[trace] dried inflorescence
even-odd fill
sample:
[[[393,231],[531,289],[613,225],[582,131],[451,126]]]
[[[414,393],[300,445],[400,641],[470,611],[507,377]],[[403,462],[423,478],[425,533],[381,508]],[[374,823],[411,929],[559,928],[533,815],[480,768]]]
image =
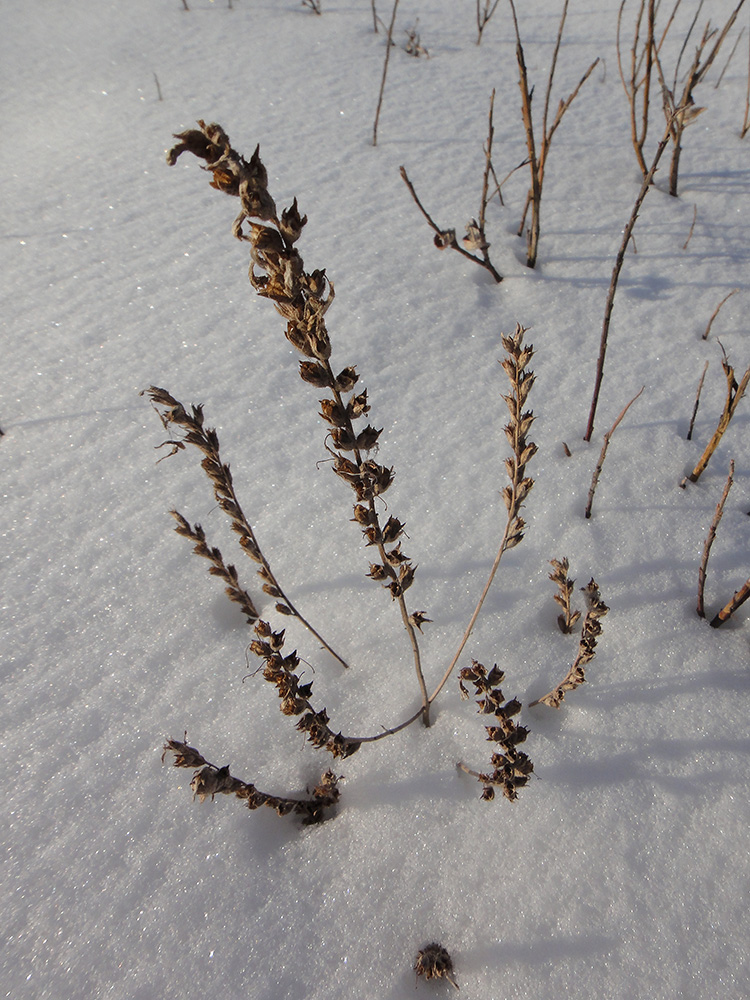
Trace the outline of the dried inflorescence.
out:
[[[253,785],[232,776],[228,765],[219,768],[205,759],[196,748],[187,745],[185,733],[183,740],[167,739],[163,747],[162,762],[168,753],[174,753],[174,767],[196,769],[191,782],[193,797],[203,801],[210,796],[212,800],[217,794],[234,795],[241,800],[252,810],[265,806],[274,809],[280,816],[292,814],[300,815],[305,825],[315,824],[328,818],[329,811],[339,799],[338,777],[329,770],[322,775],[320,781],[312,790],[308,799],[297,799],[263,793]]]
[[[301,717],[297,725],[298,730],[306,733],[308,739],[315,747],[327,749],[334,757],[347,757],[359,750],[360,742],[333,732],[328,725],[329,718],[325,709],[317,711],[311,706],[312,681],[303,684],[295,672],[301,661],[296,651],[283,655],[284,631],[274,632],[268,623],[261,620],[255,626],[256,639],[251,642],[248,649],[264,661],[262,672],[264,678],[275,686],[281,702],[281,710],[284,715]]]
[[[222,461],[218,436],[215,430],[204,425],[203,407],[197,404],[188,409],[165,389],[153,386],[141,393],[149,397],[170,437],[159,447],[170,446],[169,457],[190,443],[203,454],[201,466],[211,482],[217,503],[228,517],[241,549],[259,566],[257,573],[262,581],[262,590],[277,601],[276,609],[280,614],[296,617],[344,667],[348,665],[300,613],[282,588],[261,549],[254,531],[237,498],[229,465]],[[194,552],[212,562],[209,572],[223,579],[226,584],[226,592],[232,601],[239,604],[251,624],[258,619],[258,613],[249,595],[239,584],[235,567],[224,563],[220,550],[207,544],[204,532],[199,525],[193,526],[176,510],[170,512],[177,522],[176,533],[195,541]]]
[[[334,298],[334,289],[324,270],[306,271],[302,257],[295,246],[308,219],[300,214],[296,201],[278,217],[275,202],[267,190],[268,177],[257,147],[249,162],[234,150],[223,127],[198,121],[199,127],[174,136],[180,141],[166,156],[171,166],[184,151],[206,160],[205,169],[212,174],[212,187],[240,198],[241,210],[233,225],[234,236],[251,244],[250,280],[258,295],[270,299],[286,323],[286,338],[305,357],[300,363],[300,375],[304,382],[328,391],[328,396],[320,401],[320,415],[327,425],[326,449],[331,453],[333,471],[355,492],[354,519],[362,528],[367,544],[378,548],[379,561],[371,564],[368,576],[382,583],[399,604],[405,628],[409,634],[427,722],[429,705],[420,663],[413,617],[418,616],[421,624],[428,620],[422,611],[409,615],[403,595],[413,582],[416,567],[401,550],[403,524],[394,516],[382,527],[374,500],[384,494],[394,481],[393,469],[378,463],[369,454],[376,448],[381,431],[370,424],[362,427],[358,423],[370,410],[366,390],[355,391],[359,378],[354,366],[347,366],[336,374],[330,364],[331,346],[325,316]]]
[[[504,429],[514,455],[504,461],[510,482],[503,490],[503,496],[510,522],[510,526],[504,548],[509,550],[522,540],[525,524],[519,513],[533,485],[533,480],[525,475],[526,465],[537,451],[537,446],[528,440],[527,436],[534,419],[533,413],[524,409],[530,391],[535,381],[534,372],[527,369],[535,350],[532,345],[524,345],[523,338],[526,330],[518,324],[513,334],[501,338],[507,357],[501,363],[511,383],[511,393],[503,396],[510,414],[510,420]]]
[[[553,569],[553,573],[549,574],[549,579],[557,585],[559,591],[553,598],[563,610],[557,619],[559,628],[565,634],[570,634],[573,630],[581,615],[580,611],[572,609],[571,602],[575,581],[568,577],[569,562],[567,557],[560,561],[554,559],[549,562]]]
[[[602,631],[600,621],[608,612],[609,608],[602,600],[598,586],[592,577],[587,587],[582,588],[588,609],[583,621],[578,653],[568,673],[559,685],[543,697],[530,703],[530,707],[539,704],[545,704],[558,710],[564,699],[565,693],[575,689],[586,681],[584,667],[594,658],[598,639]]]
[[[417,976],[421,976],[428,980],[435,978],[440,979],[444,978],[457,989],[459,988],[453,977],[453,963],[450,955],[446,949],[440,944],[434,942],[427,945],[419,951],[413,968]]]
[[[463,668],[459,673],[459,684],[462,698],[469,699],[469,693],[463,681],[473,684],[479,713],[494,716],[495,723],[487,727],[487,740],[498,745],[500,749],[492,755],[491,760],[494,770],[490,773],[482,773],[471,770],[461,763],[459,767],[483,783],[482,800],[491,801],[495,795],[494,787],[500,787],[505,797],[510,801],[516,801],[518,789],[526,785],[533,770],[533,764],[526,754],[518,749],[518,745],[527,739],[528,729],[515,723],[514,718],[520,713],[522,706],[518,699],[506,700],[500,686],[505,678],[504,672],[494,665],[489,674],[482,664],[474,660],[471,667]]]

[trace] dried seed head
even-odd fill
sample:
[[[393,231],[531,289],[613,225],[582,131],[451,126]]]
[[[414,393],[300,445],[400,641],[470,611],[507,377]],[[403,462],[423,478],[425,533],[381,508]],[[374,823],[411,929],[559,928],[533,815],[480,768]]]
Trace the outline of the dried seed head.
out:
[[[434,942],[427,945],[418,952],[414,966],[414,970],[418,976],[422,976],[427,980],[435,978],[445,978],[458,990],[458,986],[453,977],[453,962],[447,950],[440,944]]]

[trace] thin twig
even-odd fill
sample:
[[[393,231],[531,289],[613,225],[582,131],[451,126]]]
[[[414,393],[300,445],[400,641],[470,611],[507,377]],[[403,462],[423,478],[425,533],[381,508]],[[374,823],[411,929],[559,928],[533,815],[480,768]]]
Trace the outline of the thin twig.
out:
[[[614,265],[606,302],[593,396],[584,441],[590,441],[593,432],[594,422],[603,376],[603,369],[607,346],[608,335],[615,295],[624,260],[626,249],[636,223],[641,206],[649,190],[660,159],[670,140],[671,132],[671,119],[659,144],[650,168],[643,181],[628,222],[625,228],[618,253]]]
[[[693,235],[694,230],[697,218],[697,202],[694,206],[693,217],[691,225],[688,236],[682,247],[683,250],[686,250],[691,239]]]
[[[723,354],[722,363],[727,383],[727,397],[718,425],[701,458],[693,471],[687,478],[690,482],[696,482],[702,474],[728,426],[750,381],[750,366],[745,372],[739,384],[734,377],[734,369],[728,362],[723,346],[721,345]],[[681,486],[685,484],[686,480],[682,481]]]
[[[400,174],[425,219],[440,239],[440,243],[436,238],[436,244],[442,248],[449,247],[488,270],[498,283],[502,281],[502,277],[487,258],[483,259],[469,252],[459,245],[455,236],[455,231],[442,229],[436,224],[419,199],[404,167],[400,166]]]
[[[750,596],[750,577],[737,592],[734,593],[733,597],[712,620],[710,623],[711,627],[717,628],[729,619],[733,614]]]
[[[729,492],[733,483],[734,469],[735,469],[734,460],[730,460],[729,474],[721,497],[715,511],[704,546],[699,572],[697,607],[697,613],[701,618],[705,618],[704,593],[707,574],[707,566],[710,552]]]
[[[707,340],[713,323],[722,307],[726,301],[739,291],[739,288],[735,288],[721,300],[712,314],[702,338],[703,340]]]
[[[610,440],[615,430],[624,417],[630,407],[644,391],[645,385],[630,401],[621,412],[610,429],[604,436],[603,444],[599,458],[593,475],[591,484],[588,495],[587,503],[585,511],[585,517],[590,519],[595,490],[597,486]]]
[[[377,146],[377,134],[378,124],[383,98],[389,60],[392,41],[392,36],[399,0],[394,0],[393,8],[386,41],[386,51],[380,89],[379,96],[373,129],[373,146]]]
[[[709,363],[710,362],[706,361],[703,370],[698,386],[693,410],[686,439],[691,440],[695,422],[699,406],[700,398],[701,393]]]

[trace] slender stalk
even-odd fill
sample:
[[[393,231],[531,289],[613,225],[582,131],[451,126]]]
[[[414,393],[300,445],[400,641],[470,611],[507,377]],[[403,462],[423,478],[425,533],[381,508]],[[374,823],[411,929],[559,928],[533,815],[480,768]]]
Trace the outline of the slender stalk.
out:
[[[710,623],[711,627],[717,628],[727,621],[742,604],[750,598],[750,577],[737,592],[733,595],[733,597],[718,614],[714,617]]]
[[[716,449],[732,418],[750,382],[750,366],[745,372],[738,384],[734,376],[734,369],[730,366],[724,352],[722,363],[727,383],[727,395],[722,413],[717,428],[693,471],[687,478],[691,482],[696,482],[702,474]]]
[[[709,336],[712,325],[722,307],[726,302],[730,298],[740,290],[736,287],[720,301],[710,318],[705,331],[702,337],[705,341]]]
[[[734,469],[734,460],[730,460],[729,474],[721,497],[715,511],[704,546],[699,572],[697,605],[696,609],[698,616],[705,619],[704,593],[707,574],[707,566],[711,548],[715,539],[717,529],[721,519],[729,492],[733,483]]]
[[[710,362],[706,361],[699,382],[696,394],[696,397],[686,439],[691,440],[695,422],[699,406],[700,398],[707,370]]]
[[[607,346],[609,329],[616,291],[627,247],[633,232],[641,206],[648,192],[660,160],[670,140],[671,134],[671,118],[658,146],[650,168],[644,178],[628,222],[625,228],[613,269],[606,302],[593,395],[584,440],[590,442],[594,427],[594,422],[603,376],[603,370]]]
[[[585,518],[589,519],[591,516],[593,500],[596,487],[598,483],[607,451],[612,435],[632,404],[637,400],[644,390],[645,385],[630,401],[621,412],[609,430],[604,436],[603,444],[599,458],[592,479],[591,485],[589,490],[585,512]]]
[[[392,41],[392,36],[399,0],[394,0],[391,18],[388,30],[386,42],[386,51],[382,76],[376,113],[373,128],[373,136],[372,145],[377,146],[377,135],[378,125],[382,104]]]

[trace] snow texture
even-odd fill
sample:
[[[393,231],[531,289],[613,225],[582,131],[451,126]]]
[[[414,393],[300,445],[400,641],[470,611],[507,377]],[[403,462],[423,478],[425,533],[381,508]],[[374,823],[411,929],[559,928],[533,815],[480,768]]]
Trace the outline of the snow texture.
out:
[[[709,565],[706,604],[711,617],[750,575],[750,399],[745,399],[700,482],[680,490],[716,426],[725,395],[719,340],[739,374],[748,366],[748,139],[740,140],[747,76],[747,33],[715,89],[746,8],[697,98],[707,109],[685,133],[678,199],[668,197],[666,162],[644,204],[617,293],[594,439],[583,441],[613,260],[640,184],[615,54],[617,0],[571,0],[552,102],[567,95],[596,55],[602,59],[555,134],[545,177],[539,267],[529,272],[517,228],[529,174],[520,169],[488,207],[487,231],[503,284],[452,251],[439,252],[397,169],[402,163],[435,220],[459,230],[478,212],[490,91],[496,87],[494,164],[501,178],[526,156],[510,9],[501,3],[477,48],[473,2],[400,3],[376,149],[370,143],[385,48],[366,0],[324,0],[320,18],[293,0],[192,1],[1,0],[0,65],[4,102],[2,261],[2,742],[6,781],[0,995],[15,1000],[304,1000],[449,996],[447,981],[417,982],[412,969],[418,950],[434,940],[448,949],[465,999],[745,998],[748,984],[750,775],[748,605],[717,631],[695,615],[699,557],[732,457],[737,471]],[[564,677],[578,642],[558,632],[549,560],[568,556],[578,588],[594,576],[610,609],[587,681],[556,713],[542,705],[522,711],[536,776],[515,802],[480,802],[481,786],[455,766],[489,767],[483,723],[452,679],[437,702],[430,731],[417,724],[338,763],[343,795],[336,817],[313,828],[227,798],[191,803],[189,775],[160,763],[164,737],[183,738],[265,791],[300,795],[331,762],[306,744],[245,652],[253,633],[173,528],[170,507],[201,523],[261,603],[254,567],[238,551],[191,451],[156,464],[164,432],[141,390],[154,383],[205,409],[265,551],[300,607],[353,664],[346,674],[295,624],[262,607],[298,650],[336,731],[362,736],[398,722],[420,705],[409,646],[387,592],[365,577],[369,559],[351,515],[352,493],[329,471],[315,389],[302,383],[282,319],[247,283],[248,248],[230,237],[237,204],[211,188],[192,156],[165,166],[171,135],[202,119],[220,122],[248,157],[259,142],[277,204],[298,203],[309,219],[300,246],[308,268],[325,267],[337,290],[327,318],[337,366],[357,364],[382,434],[377,460],[396,469],[387,509],[407,524],[406,550],[419,566],[408,604],[428,614],[422,650],[429,686],[441,677],[475,605],[502,534],[506,406],[500,335],[523,323],[535,348],[533,490],[526,505],[527,538],[507,555],[464,656],[506,670],[505,692],[528,705]],[[516,5],[539,112],[561,4],[532,0]],[[603,434],[642,385],[646,388],[613,437],[589,521],[582,514]],[[415,19],[430,58],[410,58],[401,47]],[[692,442],[685,436],[704,361],[710,361]],[[701,336],[718,301],[735,288],[706,339]],[[732,4],[711,0],[712,23],[723,23]],[[664,127],[657,99],[647,152]]]

